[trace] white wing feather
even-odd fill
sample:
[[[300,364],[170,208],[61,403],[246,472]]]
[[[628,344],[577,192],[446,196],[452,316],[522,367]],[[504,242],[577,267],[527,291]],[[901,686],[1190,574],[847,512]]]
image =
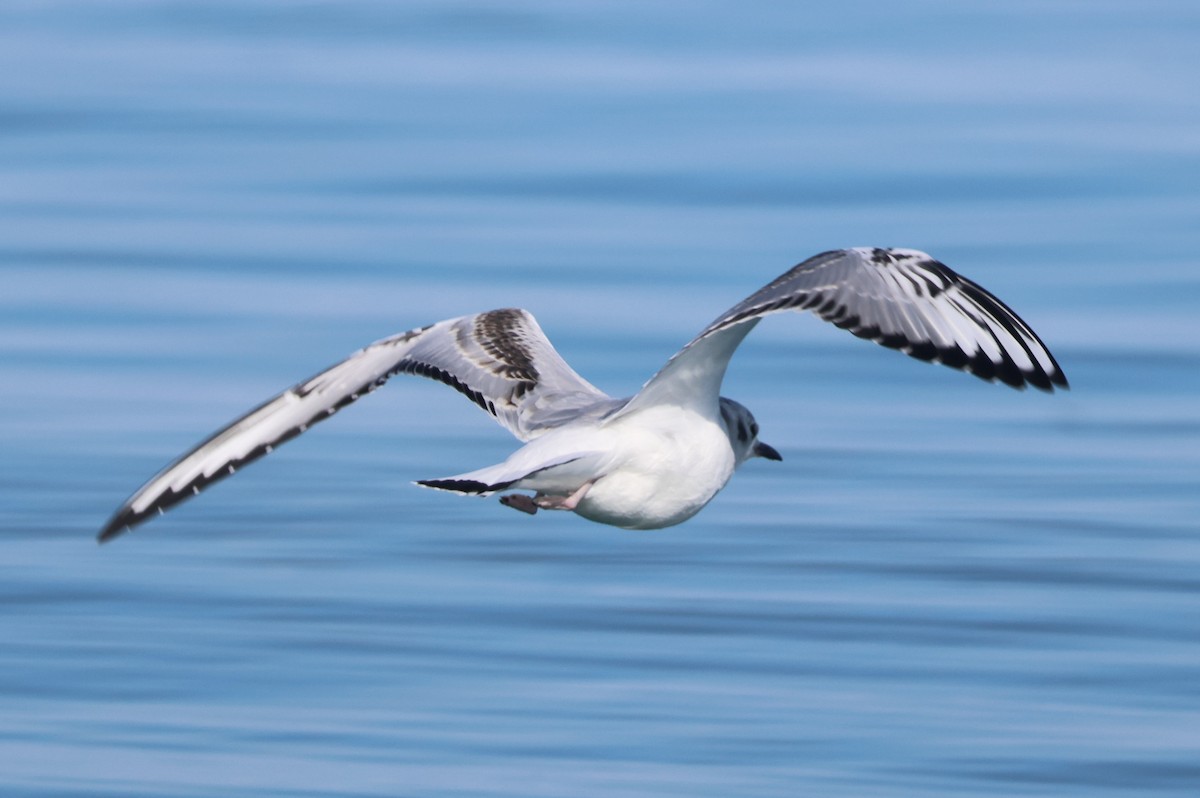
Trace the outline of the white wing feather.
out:
[[[413,374],[441,381],[467,396],[523,442],[591,410],[609,409],[615,401],[576,374],[556,352],[530,313],[516,309],[504,309],[448,320],[377,341],[321,373],[286,390],[237,419],[161,470],[122,505],[99,535],[103,542],[176,504],[258,458],[381,385],[396,374]]]
[[[907,249],[856,248],[823,253],[804,261],[724,313],[675,355],[614,418],[650,406],[669,403],[706,407],[713,413],[727,365],[738,345],[763,316],[784,311],[809,311],[853,334],[899,350],[915,358],[939,363],[1018,388],[1029,385],[1048,392],[1069,386],[1053,356],[1029,326],[995,296],[924,253]]]

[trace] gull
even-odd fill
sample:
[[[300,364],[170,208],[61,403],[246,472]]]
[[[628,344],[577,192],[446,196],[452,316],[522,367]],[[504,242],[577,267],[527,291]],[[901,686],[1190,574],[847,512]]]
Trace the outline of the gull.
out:
[[[614,399],[583,379],[559,356],[529,311],[508,308],[449,319],[379,340],[309,379],[296,384],[237,419],[162,469],[125,501],[98,535],[102,543],[156,516],[281,445],[402,373],[440,381],[466,396],[525,444],[503,462],[454,476],[416,481],[421,486],[465,495],[486,496],[505,491],[501,503],[532,515],[540,509],[571,511],[592,521],[630,529],[662,529],[690,519],[723,489],[736,469],[752,458],[782,460],[777,450],[758,439],[759,425],[746,406],[719,395],[723,378],[735,349],[764,316],[787,311],[808,311],[848,332],[924,361],[935,362],[1020,389],[1029,386],[1048,392],[1069,386],[1062,369],[1032,329],[994,295],[921,251],[896,248],[853,248],[822,253],[802,262],[724,312],[681,349],[632,398]]]

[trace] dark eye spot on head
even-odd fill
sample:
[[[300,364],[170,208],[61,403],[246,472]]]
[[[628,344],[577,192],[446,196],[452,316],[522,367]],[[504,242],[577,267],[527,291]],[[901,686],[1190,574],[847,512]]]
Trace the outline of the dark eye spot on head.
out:
[[[738,435],[739,441],[744,443],[748,441],[748,437],[747,428],[743,419],[738,419]]]
[[[757,437],[759,432],[759,425],[755,422],[751,422],[750,431],[752,436]]]

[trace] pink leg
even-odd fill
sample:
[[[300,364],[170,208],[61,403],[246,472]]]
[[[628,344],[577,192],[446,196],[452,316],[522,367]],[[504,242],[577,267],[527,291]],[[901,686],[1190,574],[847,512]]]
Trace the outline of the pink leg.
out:
[[[533,502],[539,507],[546,509],[573,511],[592,486],[594,481],[587,481],[567,497],[555,496],[535,496]]]

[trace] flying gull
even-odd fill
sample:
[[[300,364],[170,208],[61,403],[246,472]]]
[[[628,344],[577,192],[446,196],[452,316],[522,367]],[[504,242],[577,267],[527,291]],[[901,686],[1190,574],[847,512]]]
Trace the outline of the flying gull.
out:
[[[723,313],[677,353],[631,398],[613,399],[578,375],[557,353],[529,311],[505,308],[447,320],[379,340],[330,368],[290,388],[229,424],[157,473],[118,509],[98,536],[105,542],[159,514],[278,447],[401,373],[439,380],[465,395],[525,444],[502,463],[454,476],[417,481],[417,485],[466,495],[485,496],[511,490],[499,499],[504,505],[532,514],[539,509],[571,511],[593,521],[631,529],[654,529],[678,524],[697,514],[726,484],[736,469],[750,458],[782,459],[776,450],[758,439],[759,427],[748,408],[718,394],[728,363],[739,344],[764,316],[783,311],[809,311],[851,333],[924,361],[936,362],[1021,389],[1028,385],[1047,392],[1069,387],[1061,368],[1033,330],[994,295],[922,252],[908,249],[856,248],[822,253],[804,261]]]

